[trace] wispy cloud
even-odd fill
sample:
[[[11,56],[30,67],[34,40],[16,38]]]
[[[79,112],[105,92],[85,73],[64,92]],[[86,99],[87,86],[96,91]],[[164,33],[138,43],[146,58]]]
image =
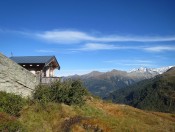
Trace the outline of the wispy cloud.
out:
[[[121,50],[134,49],[132,50],[136,49],[140,49],[138,50],[143,49],[143,47],[133,46],[124,46],[112,44],[106,43],[85,43],[84,45],[79,48],[73,49],[70,50],[77,51],[90,51],[105,50]]]
[[[45,40],[53,43],[66,44],[71,44],[83,42],[105,42],[162,42],[171,41],[175,41],[175,35],[165,36],[158,36],[160,35],[154,36],[144,36],[132,35],[127,35],[113,34],[103,35],[102,33],[99,35],[92,33],[79,31],[77,30],[68,30],[70,29],[64,30],[59,30],[59,29],[47,31],[35,32],[30,31],[26,30],[22,31],[12,30],[7,30],[0,29],[0,33],[12,33],[24,35],[28,35],[28,36],[37,38]]]
[[[36,36],[37,37],[51,42],[64,44],[67,43],[78,43],[84,41],[93,41],[97,38],[94,38],[94,37],[87,34],[83,32],[75,31],[65,30],[59,31],[61,30],[56,30],[52,31],[47,31],[35,34]]]
[[[169,46],[163,45],[159,46],[161,45],[153,46],[134,46],[136,45],[128,46],[124,46],[112,44],[102,43],[87,43],[85,44],[79,48],[75,49],[70,49],[73,51],[90,51],[105,50],[129,50],[127,49],[134,50],[140,50],[150,52],[156,52],[171,51],[175,51],[175,46]]]
[[[154,61],[150,60],[146,60],[132,59],[127,59],[129,60],[126,59],[122,60],[118,59],[116,60],[108,60],[103,62],[105,63],[109,63],[122,66],[135,66],[139,67],[143,66],[146,67],[144,66],[148,67],[151,66],[155,66],[155,65]]]
[[[4,29],[0,29],[0,33],[3,34],[13,34],[17,35],[28,36],[32,37],[36,36],[35,33],[27,30],[12,30]]]
[[[139,36],[127,35],[123,36],[114,34],[102,36],[92,35],[88,33],[79,31],[67,30],[55,30],[51,31],[47,31],[34,34],[38,37],[51,42],[58,43],[77,43],[85,41],[98,42],[154,42],[171,41],[175,41],[175,35],[173,36]]]
[[[111,44],[107,44],[97,43],[86,43],[86,44],[79,48],[75,49],[72,50],[86,51],[103,50],[112,50],[117,49],[120,47]]]
[[[40,50],[36,50],[36,52],[45,53],[52,53],[57,52],[53,50],[49,50],[41,49]]]
[[[165,46],[157,46],[145,47],[144,50],[152,52],[157,52],[170,51],[175,51],[175,46],[167,46],[163,45]]]
[[[174,42],[175,40],[175,35],[169,36],[146,36],[126,35],[119,35],[115,34],[103,35],[92,34],[87,32],[83,32],[76,30],[55,30],[39,32],[33,32],[25,30],[23,31],[9,30],[5,29],[7,30],[0,29],[0,33],[11,33],[20,35],[27,36],[33,39],[33,38],[42,40],[47,41],[51,43],[64,44],[76,44],[80,47],[79,48],[71,50],[68,51],[87,51],[106,50],[125,50],[129,49],[134,50],[139,50],[153,52],[173,51],[175,51],[175,46],[169,45],[154,45],[149,45],[145,46],[142,42],[157,42],[155,43],[162,42],[166,42],[170,41]],[[123,45],[116,43],[118,42],[141,42],[141,43],[140,46],[131,44],[130,46]],[[54,52],[51,50],[38,50],[38,52]]]
[[[175,51],[175,46],[158,45],[154,46],[137,46],[133,45],[129,46],[125,46],[113,44],[105,43],[85,43],[84,45],[79,48],[74,49],[70,49],[70,51],[90,51],[105,50],[129,50],[127,49],[132,50],[137,50],[149,52],[156,52],[171,51]]]

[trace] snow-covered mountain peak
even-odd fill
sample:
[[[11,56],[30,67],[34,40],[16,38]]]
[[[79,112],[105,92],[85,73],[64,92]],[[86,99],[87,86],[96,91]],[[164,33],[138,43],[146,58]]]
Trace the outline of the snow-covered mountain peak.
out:
[[[128,72],[128,73],[135,72],[147,72],[151,69],[145,67],[141,67],[139,68],[135,68],[129,71]]]
[[[160,74],[164,73],[165,72],[174,66],[166,66],[168,67],[155,68],[151,70],[157,72]]]
[[[150,68],[142,67],[128,71],[128,73],[138,72],[143,73],[154,73],[161,74],[167,71],[168,70],[174,66],[166,66],[168,67],[154,68]]]

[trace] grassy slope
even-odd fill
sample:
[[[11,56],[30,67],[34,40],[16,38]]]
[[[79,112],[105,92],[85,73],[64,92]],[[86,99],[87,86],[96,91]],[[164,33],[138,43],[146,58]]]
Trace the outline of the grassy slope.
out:
[[[63,104],[56,104],[52,103],[48,104],[45,109],[38,104],[33,104],[23,109],[21,113],[19,120],[29,131],[35,132],[39,132],[44,131],[48,132],[55,131],[53,132],[68,131],[79,132],[101,130],[108,132],[109,131],[134,131],[138,132],[143,131],[141,132],[147,131],[151,132],[175,131],[175,114],[169,114],[153,112],[148,112],[144,111],[125,105],[120,105],[104,102],[102,100],[98,100],[91,97],[89,97],[85,105],[81,107],[75,106],[70,106]]]

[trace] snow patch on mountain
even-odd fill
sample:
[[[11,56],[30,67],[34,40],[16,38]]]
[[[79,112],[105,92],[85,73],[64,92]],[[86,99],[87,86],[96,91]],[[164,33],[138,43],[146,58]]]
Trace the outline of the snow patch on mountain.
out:
[[[166,66],[168,67],[155,68],[151,70],[154,71],[155,71],[159,73],[160,74],[162,74],[174,66]]]
[[[136,72],[139,73],[149,73],[154,74],[152,73],[162,74],[174,66],[166,66],[168,67],[154,68],[150,68],[142,67],[135,69],[133,69],[127,72],[130,73]]]

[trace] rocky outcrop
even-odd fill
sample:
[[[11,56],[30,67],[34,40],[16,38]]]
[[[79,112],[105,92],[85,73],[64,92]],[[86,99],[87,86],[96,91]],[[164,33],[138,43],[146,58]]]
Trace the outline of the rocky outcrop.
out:
[[[19,65],[13,61],[2,54],[0,52],[0,91],[5,91],[9,93],[14,93],[20,95],[22,95],[24,97],[31,96],[32,91],[34,90],[35,86],[39,84],[39,79],[33,74],[29,71]]]

